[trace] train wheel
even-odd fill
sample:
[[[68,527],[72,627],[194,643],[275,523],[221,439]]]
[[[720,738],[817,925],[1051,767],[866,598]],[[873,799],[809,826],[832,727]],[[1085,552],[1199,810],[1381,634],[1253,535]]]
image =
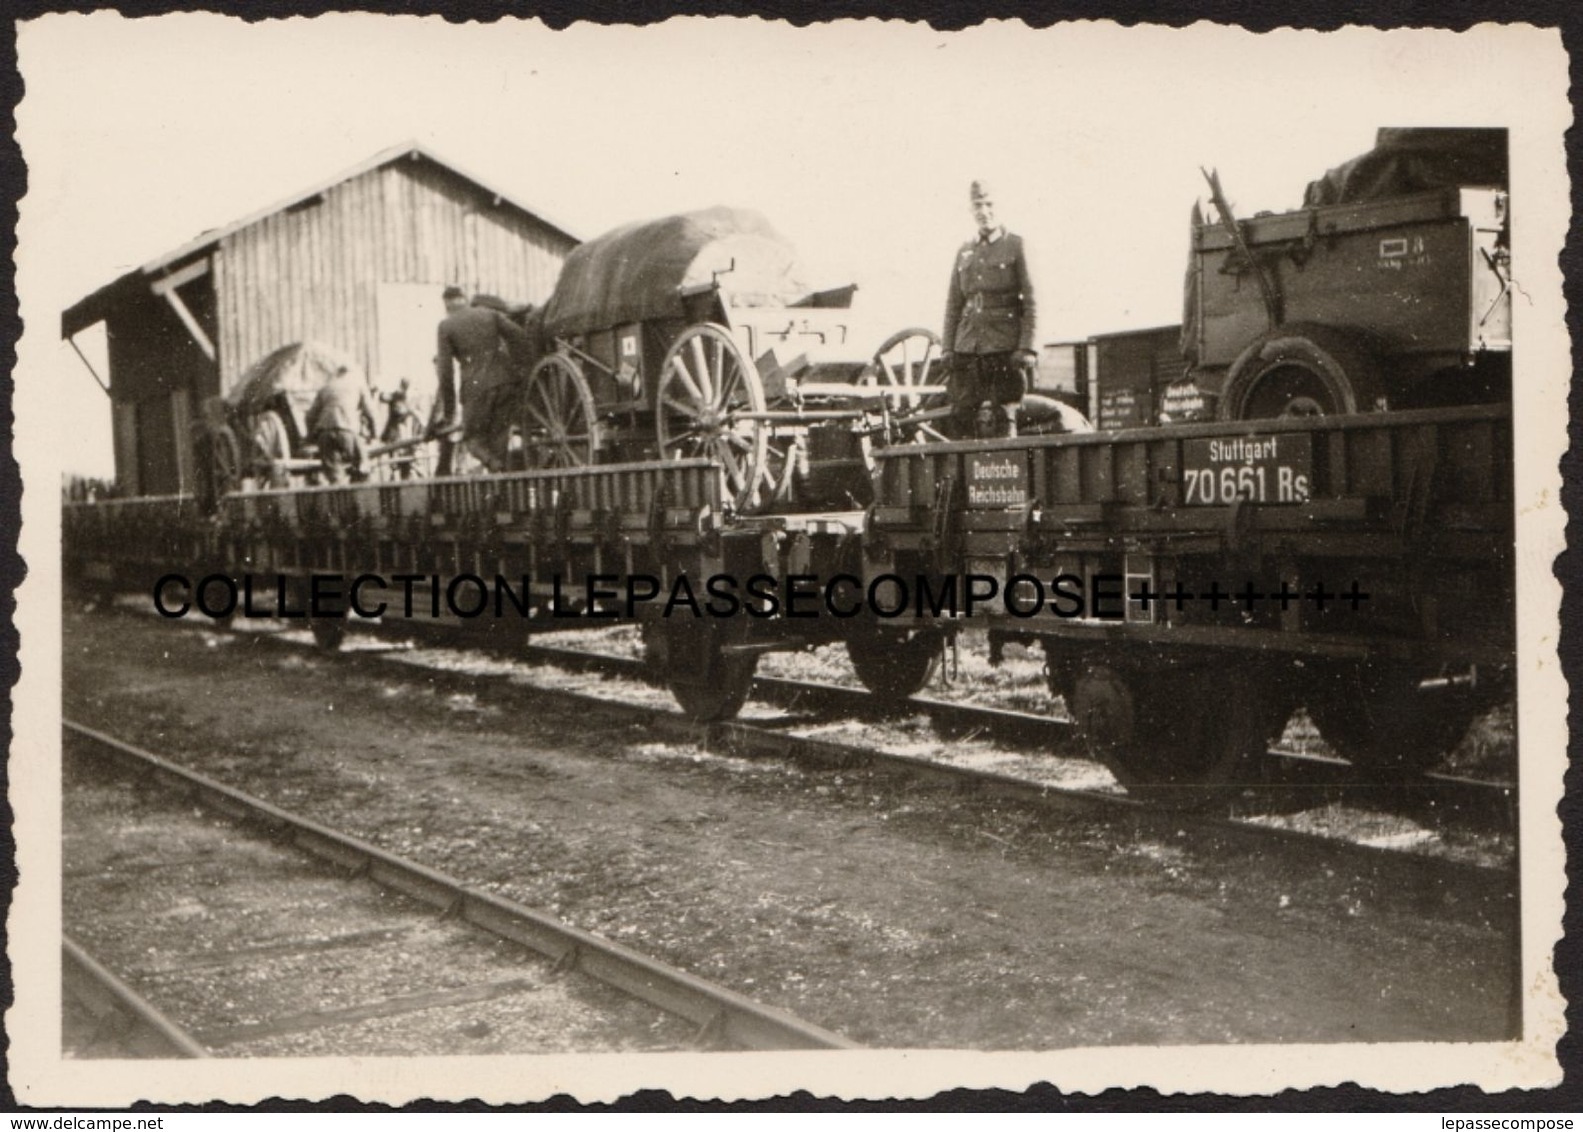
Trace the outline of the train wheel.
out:
[[[1201,672],[1122,673],[1107,667],[1094,667],[1077,678],[1069,706],[1091,753],[1108,767],[1130,794],[1164,809],[1200,809],[1221,801],[1247,779],[1246,768],[1285,719],[1274,720],[1273,697],[1259,695],[1248,682],[1236,683],[1237,695],[1216,694],[1225,685],[1217,678],[1213,683]]]
[[[321,599],[318,607],[322,615],[306,617],[307,626],[317,647],[328,652],[338,651],[344,642],[346,633],[346,610],[335,608],[333,603]],[[311,612],[313,607],[308,579],[303,576],[286,581],[288,603],[295,608]]]
[[[885,704],[899,704],[923,689],[937,670],[942,650],[942,641],[938,634],[931,632],[916,633],[910,636],[903,630],[888,630],[878,625],[858,624],[846,639],[846,648],[857,676],[868,690]]]
[[[332,652],[340,649],[344,641],[346,632],[346,621],[344,617],[315,617],[309,619],[309,627],[316,645],[323,650]]]
[[[664,356],[656,397],[656,427],[659,452],[663,458],[679,459],[704,457],[720,464],[723,496],[738,511],[750,510],[757,502],[768,471],[768,427],[763,419],[744,419],[743,413],[764,413],[766,406],[763,384],[756,369],[724,328],[709,323],[686,328]]]
[[[1379,367],[1370,350],[1350,336],[1323,326],[1295,324],[1270,332],[1248,347],[1231,366],[1220,409],[1222,419],[1235,420],[1343,415],[1374,410],[1379,390]]]
[[[1372,773],[1386,779],[1412,778],[1423,774],[1458,743],[1485,704],[1480,698],[1462,689],[1422,690],[1418,674],[1397,665],[1354,666],[1332,675],[1323,693],[1313,696],[1307,703],[1309,714],[1325,741],[1341,756]]]
[[[945,375],[941,360],[941,340],[933,331],[922,328],[910,328],[891,335],[875,352],[859,381],[860,385],[871,385],[908,390],[939,383]],[[905,420],[909,416],[946,405],[949,400],[944,393],[913,393],[898,396],[889,404],[892,414]],[[934,426],[934,422],[923,422],[915,425],[900,425],[888,439],[893,442],[920,442],[946,440],[946,436]]]
[[[725,652],[723,646],[742,642],[739,627],[712,620],[704,622],[672,621],[663,630],[667,687],[687,716],[695,722],[703,723],[734,718],[749,697],[758,654],[750,652]]]
[[[527,379],[523,397],[522,424],[524,450],[529,470],[578,467],[592,465],[601,440],[600,429],[592,393],[579,365],[564,354],[555,353],[542,358],[532,369]]]

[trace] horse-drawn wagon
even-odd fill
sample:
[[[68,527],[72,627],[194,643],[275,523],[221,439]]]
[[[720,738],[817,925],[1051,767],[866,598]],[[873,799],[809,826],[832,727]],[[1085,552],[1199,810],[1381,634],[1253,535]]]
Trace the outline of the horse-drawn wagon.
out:
[[[245,370],[230,393],[208,400],[199,429],[198,441],[209,476],[208,488],[215,498],[250,484],[277,487],[317,482],[324,467],[309,432],[309,419],[315,400],[330,378],[343,368],[361,376],[361,370],[350,356],[331,346],[311,341],[288,344],[269,353]],[[368,466],[363,470],[380,478],[406,478],[426,471],[425,441],[419,421],[421,406],[410,405],[406,385],[377,396],[386,406],[378,445],[367,450]]]
[[[227,395],[212,398],[204,407],[201,442],[206,447],[215,496],[237,489],[248,479],[281,487],[318,471],[322,467],[307,432],[307,417],[319,391],[341,367],[357,371],[356,363],[336,348],[313,342],[297,342],[276,349],[247,368]]]
[[[756,212],[720,207],[621,227],[577,248],[566,261],[553,296],[529,321],[540,347],[520,399],[522,445],[528,468],[550,468],[653,459],[711,458],[719,464],[728,505],[743,513],[790,505],[860,505],[866,501],[868,445],[905,432],[908,417],[942,395],[939,339],[927,329],[902,330],[865,352],[856,340],[851,308],[855,286],[810,290],[793,248]]]

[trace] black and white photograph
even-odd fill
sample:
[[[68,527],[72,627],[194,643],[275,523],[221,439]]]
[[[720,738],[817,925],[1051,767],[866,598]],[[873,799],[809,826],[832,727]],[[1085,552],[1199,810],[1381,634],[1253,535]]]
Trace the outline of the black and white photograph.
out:
[[[16,443],[23,482],[21,661],[10,785],[21,878],[9,922],[11,1082],[22,1104],[82,1106],[287,1099],[610,1102],[647,1088],[684,1098],[928,1098],[952,1087],[1258,1094],[1349,1083],[1390,1091],[1554,1086],[1564,1009],[1550,955],[1561,931],[1567,690],[1556,655],[1569,348],[1557,256],[1567,232],[1567,57],[1558,31],[1522,25],[1328,32],[995,21],[953,32],[920,23],[687,18],[639,27],[346,14],[284,20],[51,15],[19,25],[17,135],[29,178],[18,221]]]

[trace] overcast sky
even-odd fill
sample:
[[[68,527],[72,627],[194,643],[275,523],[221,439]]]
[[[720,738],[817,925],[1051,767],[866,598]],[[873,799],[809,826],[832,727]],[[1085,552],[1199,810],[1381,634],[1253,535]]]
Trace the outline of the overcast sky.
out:
[[[1533,121],[1524,74],[1537,42],[1519,31],[1252,34],[1228,28],[1128,29],[1088,24],[1035,31],[1011,24],[940,34],[921,26],[847,22],[800,30],[761,22],[679,21],[648,30],[577,27],[559,33],[508,20],[482,27],[361,15],[257,24],[200,14],[133,21],[100,14],[53,16],[22,27],[18,48],[27,91],[18,116],[30,181],[22,219],[23,382],[48,382],[71,441],[62,448],[67,469],[108,476],[112,469],[107,401],[58,335],[59,311],[124,271],[406,139],[417,140],[585,238],[632,219],[722,203],[761,209],[801,250],[814,285],[860,284],[858,300],[875,326],[938,325],[953,249],[972,233],[965,190],[975,176],[994,183],[1003,219],[1032,249],[1042,342],[1178,321],[1191,204],[1205,192],[1198,166],[1216,166],[1239,213],[1296,207],[1308,179],[1369,147],[1378,125],[1518,125]]]

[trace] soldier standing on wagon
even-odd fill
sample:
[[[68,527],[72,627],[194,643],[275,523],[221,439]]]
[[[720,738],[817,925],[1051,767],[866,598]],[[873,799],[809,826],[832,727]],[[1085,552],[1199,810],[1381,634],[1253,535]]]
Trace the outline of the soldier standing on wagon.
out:
[[[948,366],[957,435],[1013,436],[1016,406],[1026,392],[1037,356],[1033,346],[1036,314],[1034,291],[1021,237],[1011,233],[997,222],[992,194],[984,181],[971,182],[970,201],[979,236],[959,249],[951,275],[942,338],[943,354]],[[982,410],[989,419],[983,426],[975,423]]]
[[[349,469],[353,480],[361,480],[364,476],[365,438],[374,435],[375,415],[371,393],[366,380],[342,365],[317,394],[307,414],[307,429],[323,462],[327,483],[336,484],[345,482]]]
[[[525,357],[531,341],[527,333],[502,312],[486,307],[470,305],[462,289],[451,285],[443,293],[447,314],[439,325],[436,364],[440,390],[441,418],[430,430],[439,436],[456,431],[459,405],[464,445],[491,471],[504,468],[511,429],[516,417],[512,402],[516,390],[508,351],[517,350]],[[451,473],[448,448],[442,452],[441,474]]]

